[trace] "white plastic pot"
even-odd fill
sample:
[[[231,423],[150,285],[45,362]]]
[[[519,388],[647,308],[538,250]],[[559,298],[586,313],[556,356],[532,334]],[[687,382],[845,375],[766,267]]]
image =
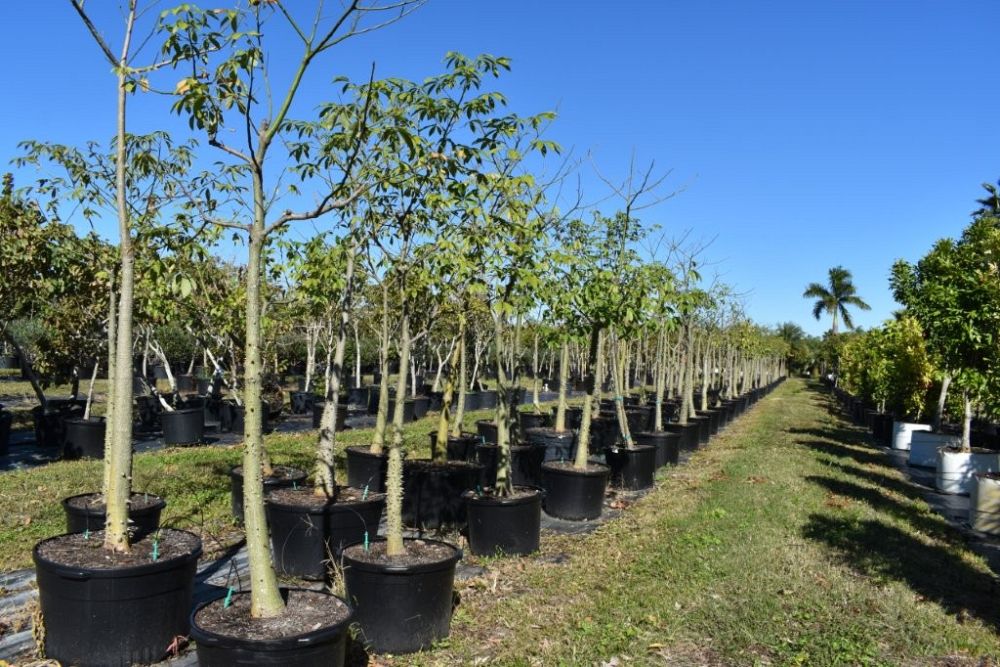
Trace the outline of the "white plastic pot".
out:
[[[1000,479],[977,474],[970,498],[969,523],[974,530],[993,535],[1000,535]]]
[[[938,457],[938,449],[945,446],[958,447],[961,442],[960,436],[926,431],[914,431],[912,435],[910,445],[908,462],[910,466],[933,468],[937,467]]]
[[[942,447],[938,452],[936,484],[937,490],[943,493],[966,495],[970,494],[975,483],[975,473],[1000,472],[1000,453],[983,450],[974,450],[970,452],[962,452]]]
[[[891,449],[904,450],[909,450],[911,445],[911,438],[913,433],[919,431],[931,431],[931,426],[926,424],[903,422],[893,421]]]

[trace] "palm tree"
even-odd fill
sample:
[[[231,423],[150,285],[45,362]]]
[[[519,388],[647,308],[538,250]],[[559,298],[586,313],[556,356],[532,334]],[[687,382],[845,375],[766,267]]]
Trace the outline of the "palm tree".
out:
[[[813,311],[814,317],[818,320],[824,311],[832,316],[832,325],[831,332],[835,335],[838,331],[838,313],[842,318],[844,323],[849,330],[854,328],[847,306],[854,306],[862,310],[870,310],[870,306],[857,295],[850,271],[840,266],[829,269],[829,279],[828,288],[816,282],[809,284],[803,294],[803,298],[817,298]]]

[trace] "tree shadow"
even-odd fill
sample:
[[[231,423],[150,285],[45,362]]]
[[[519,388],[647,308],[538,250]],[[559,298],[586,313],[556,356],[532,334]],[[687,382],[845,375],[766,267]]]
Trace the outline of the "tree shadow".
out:
[[[805,440],[797,443],[816,451],[840,459],[849,459],[861,464],[886,465],[886,458],[882,453],[849,445],[832,442],[825,440]]]
[[[850,465],[845,465],[839,462],[829,462],[827,465],[851,476],[863,479],[879,487],[889,489],[897,493],[910,497],[926,492],[926,487],[914,482]]]
[[[801,532],[805,538],[827,545],[835,550],[843,563],[868,576],[893,579],[902,582],[928,600],[935,602],[951,614],[970,615],[995,628],[1000,630],[1000,605],[996,604],[1000,586],[992,574],[974,567],[963,561],[950,548],[925,544],[895,527],[876,520],[859,521],[851,518],[836,518],[813,513]]]
[[[849,481],[839,480],[831,477],[810,475],[806,480],[824,488],[832,493],[866,503],[877,511],[884,512],[908,523],[916,529],[937,539],[957,545],[963,543],[962,535],[943,518],[929,510],[923,511],[918,507],[903,503],[887,495],[878,489],[859,485]]]

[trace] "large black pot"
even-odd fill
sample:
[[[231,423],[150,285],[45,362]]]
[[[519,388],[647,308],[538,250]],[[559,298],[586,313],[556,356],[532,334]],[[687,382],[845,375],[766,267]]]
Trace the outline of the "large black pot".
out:
[[[9,450],[9,438],[11,430],[13,415],[12,413],[6,411],[0,410],[0,456],[6,455]]]
[[[630,433],[646,430],[652,426],[653,409],[648,406],[637,406],[633,407],[629,407],[625,410]]]
[[[306,472],[295,468],[283,466],[273,466],[274,475],[263,478],[263,491],[265,495],[274,489],[281,488],[295,487],[303,484],[307,476]],[[231,510],[234,517],[238,522],[242,523],[244,519],[244,500],[242,466],[238,465],[231,468],[229,472],[231,483]]]
[[[604,495],[611,470],[606,466],[591,463],[586,470],[577,470],[569,463],[549,462],[542,464],[543,487],[545,491],[544,508],[549,515],[559,518],[573,520],[582,520],[595,519],[601,515]]]
[[[106,510],[105,505],[87,506],[79,506],[72,501],[95,494],[87,493],[63,499],[62,505],[66,518],[66,533],[75,533],[90,532],[104,530],[106,521]],[[128,518],[131,525],[132,539],[137,540],[156,531],[159,527],[161,514],[167,503],[163,498],[150,494],[132,493],[131,498],[135,500],[140,498],[154,500],[151,504],[144,503],[144,507],[138,508],[129,507]]]
[[[386,451],[380,454],[372,454],[367,446],[346,447],[346,460],[347,482],[350,487],[362,489],[368,488],[370,492],[381,493],[385,491],[386,487],[385,483],[388,461],[388,455]]]
[[[245,406],[235,404],[235,402],[223,402],[222,419],[220,425],[221,430],[228,432],[241,433],[245,432]],[[261,404],[262,426],[262,432],[270,432],[270,408],[267,401],[262,400]]]
[[[688,423],[697,425],[698,429],[698,446],[704,446],[709,442],[711,431],[710,419],[706,416],[702,416],[688,417]]]
[[[465,505],[461,496],[466,490],[475,489],[480,482],[481,465],[461,461],[452,461],[440,464],[425,460],[404,460],[404,490],[402,506],[403,521],[406,525],[422,529],[461,528],[466,522]]]
[[[482,442],[482,437],[469,433],[464,433],[457,437],[449,435],[447,439],[446,454],[447,460],[456,461],[476,461],[476,445]],[[432,459],[437,455],[437,431],[428,433],[431,445]]]
[[[620,435],[620,429],[616,418],[613,416],[609,417],[596,417],[591,420],[591,432],[590,441],[588,444],[588,451],[593,454],[595,453],[600,454],[606,449],[614,446],[618,443]]]
[[[71,419],[65,420],[65,435],[63,451],[63,456],[68,459],[91,458],[103,458],[106,427],[104,417],[85,419]],[[0,448],[4,444],[0,442]]]
[[[574,431],[566,431],[560,432],[547,428],[538,428],[536,429],[529,429],[525,432],[526,442],[545,448],[544,461],[570,461],[574,460],[578,434]]]
[[[305,391],[295,391],[290,393],[290,410],[292,414],[307,414],[311,412],[316,401],[317,397],[314,393]]]
[[[480,443],[476,445],[476,460],[481,467],[479,479],[479,488],[492,488],[496,483],[500,450],[498,445],[493,443]]]
[[[680,436],[679,445],[681,451],[686,451],[691,452],[696,450],[699,445],[700,426],[696,423],[681,424],[679,423],[671,423],[663,425],[665,431],[676,433]]]
[[[511,453],[511,476],[512,484],[519,486],[542,487],[541,467],[546,453],[546,447],[528,443],[523,445],[512,445],[510,449]]]
[[[370,399],[370,394],[374,389],[377,394],[377,388],[365,386],[366,387],[357,387],[352,384],[348,391],[348,404],[364,409],[367,409]]]
[[[207,630],[199,625],[198,614],[207,606],[224,598],[225,592],[198,606],[190,616],[191,637],[197,644],[197,664],[201,667],[223,667],[257,665],[288,667],[342,667],[345,663],[346,649],[350,625],[354,619],[348,605],[338,598],[345,609],[346,618],[329,626],[306,630],[300,633],[279,639],[245,639],[228,636]],[[232,597],[238,603],[240,598],[250,593],[239,593]],[[283,596],[287,597],[291,591],[282,588]]]
[[[704,410],[698,412],[699,417],[707,417],[709,424],[709,433],[711,437],[717,434],[721,427],[722,417],[721,413],[715,409],[710,409]]]
[[[417,396],[412,398],[414,419],[422,419],[429,412],[430,406],[430,398],[427,396]]]
[[[481,408],[480,397],[480,392],[466,391],[464,398],[464,410],[467,412],[477,410]]]
[[[34,422],[34,428],[36,444],[40,447],[62,447],[65,433],[65,419],[83,417],[85,401],[71,400],[50,399],[44,409],[40,406],[35,406],[31,410]]]
[[[414,400],[405,397],[403,407],[403,422],[408,423],[415,420],[415,410]],[[395,398],[390,397],[388,404],[388,421],[391,422],[395,413],[396,402]]]
[[[574,406],[567,406],[565,417],[566,422],[565,425],[567,429],[574,430],[579,429],[582,419],[582,407]],[[557,410],[556,406],[552,410],[552,424],[554,427],[555,421],[555,417]]]
[[[180,375],[175,378],[178,393],[179,392],[193,392],[197,391],[198,385],[197,379],[191,375]]]
[[[483,442],[496,444],[498,441],[498,426],[492,419],[476,420],[477,433],[481,437]]]
[[[498,395],[496,390],[486,390],[479,392],[479,402],[478,409],[495,409],[497,405]]]
[[[312,414],[312,427],[318,429],[322,420],[322,416],[326,406],[326,402],[321,400],[315,400],[311,406]],[[346,420],[349,410],[347,404],[339,402],[337,403],[336,424],[336,429],[339,433],[346,429]]]
[[[275,568],[279,574],[314,580],[322,579],[326,576],[331,558],[338,559],[343,547],[365,540],[366,533],[371,539],[376,536],[385,504],[385,495],[377,494],[347,502],[328,501],[313,505],[286,503],[275,500],[271,494],[265,501]]]
[[[522,411],[518,413],[519,422],[521,433],[525,432],[530,428],[543,428],[552,426],[554,416],[547,414]]]
[[[499,497],[471,492],[464,494],[467,504],[469,549],[473,554],[490,556],[497,555],[525,555],[537,551],[539,546],[542,494],[538,489],[518,487],[514,489],[519,495],[512,497]]]
[[[655,464],[657,468],[667,465],[678,465],[681,434],[668,431],[648,431],[633,434],[634,440],[637,444],[654,446],[656,450]]]
[[[204,433],[204,408],[185,408],[170,412],[166,410],[160,414],[164,445],[187,445],[202,442]]]
[[[117,568],[72,566],[50,561],[39,553],[48,540],[38,543],[33,552],[41,613],[45,623],[44,648],[46,657],[68,664],[90,666],[146,664],[159,661],[176,637],[188,635],[189,615],[192,604],[194,576],[201,549],[201,540],[191,534],[196,546],[191,553],[141,565]]]
[[[640,490],[652,487],[656,468],[656,447],[648,445],[639,445],[632,448],[611,448],[605,451],[606,461],[611,470],[610,479],[610,485],[627,490]]]
[[[360,630],[358,641],[368,646],[376,653],[409,653],[430,647],[435,642],[448,636],[453,605],[453,594],[455,567],[462,555],[459,549],[451,545],[452,554],[442,561],[412,565],[394,563],[390,558],[380,562],[367,562],[362,556],[361,545],[346,548],[343,554],[345,587],[347,600],[355,606],[357,622]]]
[[[16,369],[20,368],[20,359],[15,355],[0,355],[0,369]]]

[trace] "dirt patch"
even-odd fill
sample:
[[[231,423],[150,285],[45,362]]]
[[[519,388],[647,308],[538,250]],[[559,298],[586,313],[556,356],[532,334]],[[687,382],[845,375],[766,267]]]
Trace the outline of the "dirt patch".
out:
[[[227,637],[249,640],[276,640],[305,634],[340,624],[349,618],[350,610],[344,602],[334,596],[315,591],[288,590],[286,600],[286,607],[283,613],[276,617],[256,619],[250,617],[250,594],[242,594],[232,597],[227,608],[225,598],[213,601],[198,611],[194,620],[201,629]]]
[[[132,544],[129,553],[117,553],[103,548],[104,531],[63,535],[46,541],[39,548],[39,554],[47,560],[63,565],[96,569],[111,569],[145,565],[155,562],[168,560],[190,554],[200,547],[200,542],[196,536],[187,532],[170,529],[163,529],[154,534],[143,538]]]

